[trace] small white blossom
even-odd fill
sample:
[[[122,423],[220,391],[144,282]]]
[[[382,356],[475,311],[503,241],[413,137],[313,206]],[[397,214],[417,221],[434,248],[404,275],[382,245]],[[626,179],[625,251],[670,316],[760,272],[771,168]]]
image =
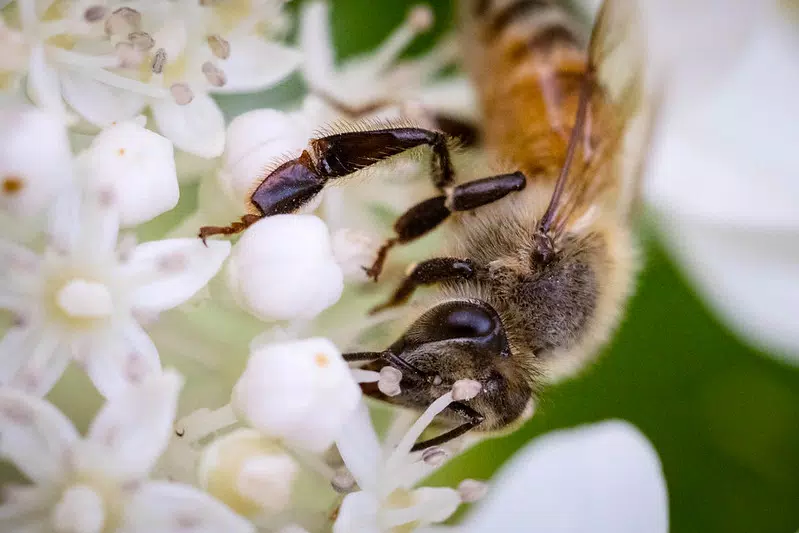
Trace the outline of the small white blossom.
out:
[[[276,320],[311,319],[340,299],[343,288],[343,274],[332,253],[329,232],[323,220],[311,215],[275,215],[263,219],[250,226],[235,246],[226,269],[228,286],[237,302],[242,308],[264,321]]]
[[[463,501],[460,491],[449,488],[414,488],[417,482],[443,463],[448,453],[441,448],[430,448],[422,453],[410,453],[411,448],[434,418],[453,402],[454,389],[433,402],[402,437],[393,449],[383,450],[372,426],[366,406],[362,404],[347,424],[335,442],[346,466],[358,484],[360,490],[345,496],[333,527],[333,533],[377,533],[412,529],[442,522],[450,516]],[[474,391],[473,383],[456,382],[458,391]]]
[[[50,404],[45,401],[8,388],[0,388],[0,424],[4,428],[0,440],[0,456],[11,461],[33,484],[14,488],[0,507],[0,527],[5,531],[56,531],[60,533],[95,533],[115,531],[128,533],[175,532],[185,531],[189,521],[193,531],[251,532],[252,526],[213,498],[189,486],[147,480],[149,471],[165,447],[170,434],[181,380],[175,373],[167,372],[153,377],[109,400],[93,421],[85,438],[81,439],[71,422]]]
[[[118,221],[112,192],[97,191],[97,195],[87,195],[80,201],[64,198],[55,211],[50,245],[41,256],[10,242],[0,240],[0,306],[13,312],[17,318],[0,343],[0,383],[20,388],[37,395],[45,394],[57,381],[71,359],[82,366],[102,394],[109,396],[159,370],[160,364],[157,349],[138,322],[185,302],[214,276],[229,253],[230,244],[223,241],[209,243],[206,248],[199,239],[174,239],[144,243],[134,247],[117,245]]]
[[[167,139],[130,120],[105,129],[94,138],[90,147],[81,155],[82,161],[86,166],[88,185],[91,190],[113,191],[119,211],[120,223],[124,226],[133,226],[147,221],[175,207],[180,197],[172,143]]]
[[[361,393],[340,353],[330,341],[322,338],[268,345],[252,354],[244,372],[234,388],[232,402],[234,408],[249,425],[269,437],[281,439],[289,445],[313,452],[324,452],[339,435],[344,425],[355,409],[361,397]]]
[[[628,423],[621,421],[608,421],[573,429],[550,433],[533,441],[511,459],[494,478],[487,496],[454,531],[461,533],[483,533],[487,531],[501,531],[505,533],[664,533],[668,531],[668,497],[661,466],[657,454],[645,436]]]
[[[72,183],[72,157],[65,128],[58,118],[42,110],[29,106],[14,106],[0,110],[0,219],[3,235],[19,234],[27,227],[34,226],[41,230],[38,220],[46,207],[50,205],[56,196]],[[26,221],[20,225],[20,218]]]
[[[256,430],[245,428],[241,428],[216,439],[203,451],[198,473],[200,485],[212,495],[240,514],[247,516],[256,516],[264,514],[273,514],[284,510],[290,503],[294,483],[298,473],[299,466],[294,458],[275,442],[268,439]]]

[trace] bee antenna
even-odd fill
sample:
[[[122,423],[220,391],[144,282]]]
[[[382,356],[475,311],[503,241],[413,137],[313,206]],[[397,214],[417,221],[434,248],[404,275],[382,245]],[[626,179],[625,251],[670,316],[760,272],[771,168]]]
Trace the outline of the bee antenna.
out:
[[[547,233],[551,227],[555,217],[556,210],[565,189],[565,185],[578,143],[581,141],[587,110],[588,103],[593,85],[594,68],[589,65],[584,76],[578,103],[574,126],[571,132],[564,161],[548,206],[540,222],[538,229],[540,233]]]

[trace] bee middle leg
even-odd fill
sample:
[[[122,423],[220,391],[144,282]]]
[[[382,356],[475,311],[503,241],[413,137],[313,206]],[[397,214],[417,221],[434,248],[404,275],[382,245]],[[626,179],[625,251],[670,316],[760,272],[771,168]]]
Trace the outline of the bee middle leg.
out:
[[[454,212],[469,211],[501,199],[512,192],[523,190],[527,182],[524,174],[518,171],[510,174],[502,174],[472,181],[456,186],[443,195],[431,198],[411,207],[395,222],[394,229],[396,236],[385,241],[378,251],[377,257],[371,267],[365,269],[367,274],[376,281],[381,273],[389,250],[398,244],[410,242],[428,233],[442,223]]]

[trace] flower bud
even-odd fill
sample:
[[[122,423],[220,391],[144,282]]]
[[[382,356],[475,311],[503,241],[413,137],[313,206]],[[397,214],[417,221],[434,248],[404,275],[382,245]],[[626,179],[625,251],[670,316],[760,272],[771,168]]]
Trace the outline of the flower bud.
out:
[[[244,428],[235,431],[213,441],[203,452],[200,462],[198,476],[200,485],[212,495],[240,514],[247,516],[266,513],[271,514],[279,512],[286,508],[290,503],[293,485],[299,469],[295,460],[275,443],[270,441],[254,430]]]
[[[103,130],[94,140],[89,149],[80,156],[88,173],[87,180],[91,187],[114,190],[114,197],[120,210],[120,220],[123,226],[135,226],[174,208],[178,201],[179,191],[172,144],[168,139],[133,122],[129,121],[114,125]]]
[[[310,130],[306,125],[302,116],[270,109],[259,109],[242,114],[232,121],[227,130],[225,151],[223,157],[223,167],[217,175],[220,186],[230,199],[239,204],[246,204],[255,187],[266,177],[265,171],[276,166],[288,157],[298,157],[307,145],[310,137]]]
[[[282,439],[290,445],[313,452],[322,452],[330,446],[354,411],[361,397],[361,390],[353,379],[349,368],[334,345],[324,337],[305,340],[272,344],[253,353],[244,372],[234,388],[232,402],[240,417],[266,436]]]
[[[278,320],[309,319],[314,317],[339,299],[343,290],[343,274],[332,253],[329,233],[322,219],[309,215],[277,215],[262,219],[248,229],[233,249],[226,271],[228,285],[237,303],[244,309],[264,321]]]

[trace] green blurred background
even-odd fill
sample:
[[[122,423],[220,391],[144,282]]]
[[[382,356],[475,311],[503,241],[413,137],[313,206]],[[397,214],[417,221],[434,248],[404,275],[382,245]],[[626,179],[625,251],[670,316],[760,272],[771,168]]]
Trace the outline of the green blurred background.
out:
[[[799,368],[788,366],[741,344],[710,313],[685,282],[648,225],[642,230],[648,261],[622,327],[599,361],[580,377],[549,390],[538,406],[536,416],[515,434],[482,444],[454,461],[436,476],[433,484],[450,484],[464,477],[487,478],[520,447],[534,437],[551,430],[609,418],[625,418],[640,428],[651,440],[660,454],[668,484],[672,532],[793,533],[799,528]],[[334,41],[340,57],[370,50],[403,20],[411,1],[333,0]],[[435,0],[431,4],[437,15],[436,29],[410,49],[411,54],[429,46],[435,36],[452,25],[453,2]]]

